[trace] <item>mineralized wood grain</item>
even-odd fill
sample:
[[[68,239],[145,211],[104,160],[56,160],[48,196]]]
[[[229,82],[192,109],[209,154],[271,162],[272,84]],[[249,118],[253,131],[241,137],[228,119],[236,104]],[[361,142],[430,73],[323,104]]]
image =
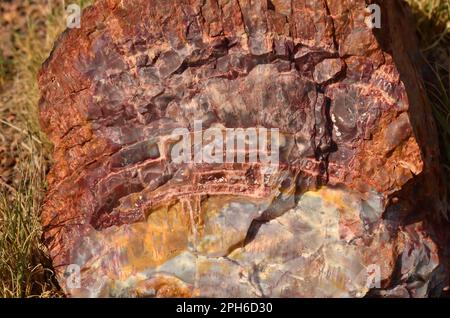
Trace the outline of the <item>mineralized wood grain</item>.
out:
[[[417,49],[403,7],[396,1],[382,1],[382,28],[373,30],[366,25],[365,0],[280,0],[132,1],[102,0],[83,11],[81,27],[63,33],[38,77],[42,95],[40,110],[42,127],[54,144],[54,165],[48,177],[49,189],[42,214],[45,236],[61,286],[71,296],[288,296],[360,297],[367,294],[422,297],[438,294],[447,283],[445,232],[442,221],[445,195],[440,192],[437,141],[431,113],[419,74]],[[267,175],[264,164],[241,163],[184,165],[171,161],[172,131],[177,128],[193,129],[194,120],[202,120],[204,128],[279,128],[282,139],[279,167]],[[81,286],[72,289],[63,273],[69,263],[81,266]],[[381,281],[378,289],[366,285],[365,271],[376,266]]]

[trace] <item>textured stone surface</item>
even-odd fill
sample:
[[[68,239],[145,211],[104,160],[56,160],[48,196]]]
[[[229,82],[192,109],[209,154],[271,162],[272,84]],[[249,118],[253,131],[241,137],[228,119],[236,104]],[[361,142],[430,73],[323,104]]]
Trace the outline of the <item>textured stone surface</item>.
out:
[[[430,111],[417,68],[418,58],[407,19],[396,0],[382,3],[382,29],[373,31],[364,23],[366,1],[323,0],[267,1],[224,0],[188,1],[101,0],[83,12],[81,28],[64,32],[38,77],[42,95],[40,108],[42,126],[54,144],[54,165],[48,177],[49,189],[42,216],[45,242],[49,247],[61,286],[71,296],[134,296],[361,297],[366,295],[416,297],[438,295],[447,284],[446,235],[443,220],[445,201],[439,182],[437,141]],[[175,128],[186,127],[192,132],[194,120],[203,120],[203,128],[279,128],[281,133],[280,166],[269,173],[264,164],[180,164],[172,161],[169,152],[174,143],[171,134]],[[64,272],[70,263],[81,266],[81,288],[69,286]],[[373,271],[380,273],[379,289],[366,284]],[[400,32],[410,32],[411,38],[399,37]]]

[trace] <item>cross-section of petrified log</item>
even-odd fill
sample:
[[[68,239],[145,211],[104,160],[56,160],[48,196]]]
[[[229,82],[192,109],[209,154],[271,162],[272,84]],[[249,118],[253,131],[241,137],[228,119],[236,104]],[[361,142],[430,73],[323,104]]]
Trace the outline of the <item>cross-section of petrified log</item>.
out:
[[[83,12],[80,28],[64,32],[38,77],[43,99],[40,106],[42,126],[54,144],[54,165],[48,177],[49,189],[42,216],[45,242],[49,247],[61,286],[71,296],[165,296],[326,297],[375,295],[424,297],[438,294],[447,285],[443,195],[439,181],[437,141],[429,107],[419,75],[417,52],[403,8],[396,0],[381,2],[382,28],[373,30],[368,22],[365,0],[279,0],[265,1],[235,0],[177,1],[159,0],[100,0]],[[241,154],[234,144],[218,144],[230,158],[211,162],[195,158],[190,161],[173,160],[173,150],[180,143],[173,131],[187,131],[181,139],[194,140],[188,151],[210,146],[204,137],[212,129],[220,135],[230,130],[274,136],[264,147],[279,155],[277,165],[261,160],[261,153],[247,145]],[[80,269],[79,282],[66,269]]]

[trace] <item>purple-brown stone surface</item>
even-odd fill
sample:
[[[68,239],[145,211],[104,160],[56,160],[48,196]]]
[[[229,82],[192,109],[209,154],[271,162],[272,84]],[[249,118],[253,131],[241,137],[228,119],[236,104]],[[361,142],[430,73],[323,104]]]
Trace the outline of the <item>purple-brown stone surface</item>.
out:
[[[439,155],[434,124],[418,70],[420,61],[404,7],[396,1],[382,1],[382,29],[372,29],[365,23],[367,2],[360,0],[281,0],[265,1],[235,0],[136,0],[130,1],[100,0],[83,12],[80,28],[64,32],[39,74],[42,126],[54,144],[54,165],[48,177],[49,190],[42,215],[45,236],[61,286],[69,296],[343,297],[382,296],[411,297],[437,296],[447,284],[447,234],[444,226],[445,198],[439,172]],[[270,171],[265,163],[180,163],[172,161],[173,129],[185,128],[194,133],[194,120],[202,120],[204,130],[211,128],[278,128],[280,133],[280,165]],[[69,283],[66,269],[74,264],[80,268],[80,286]]]

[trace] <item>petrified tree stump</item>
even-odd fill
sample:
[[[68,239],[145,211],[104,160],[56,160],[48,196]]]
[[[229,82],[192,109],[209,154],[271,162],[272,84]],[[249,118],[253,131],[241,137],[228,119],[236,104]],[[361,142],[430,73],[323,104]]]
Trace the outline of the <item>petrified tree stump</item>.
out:
[[[49,189],[42,216],[45,236],[61,286],[71,296],[156,296],[327,297],[376,295],[421,297],[439,294],[447,283],[443,220],[445,196],[439,189],[438,153],[434,124],[417,68],[417,51],[402,7],[395,1],[382,2],[382,29],[371,29],[366,22],[366,1],[321,0],[269,1],[229,0],[185,1],[101,0],[83,12],[80,28],[64,32],[38,77],[43,99],[40,106],[42,126],[54,144],[54,165],[48,177]],[[279,129],[279,165],[275,168],[262,162],[175,162],[170,155],[175,143],[172,132],[183,127],[195,134],[194,121],[201,121],[203,131],[213,127],[222,131],[232,128]],[[66,270],[81,267],[79,287],[69,283]]]

